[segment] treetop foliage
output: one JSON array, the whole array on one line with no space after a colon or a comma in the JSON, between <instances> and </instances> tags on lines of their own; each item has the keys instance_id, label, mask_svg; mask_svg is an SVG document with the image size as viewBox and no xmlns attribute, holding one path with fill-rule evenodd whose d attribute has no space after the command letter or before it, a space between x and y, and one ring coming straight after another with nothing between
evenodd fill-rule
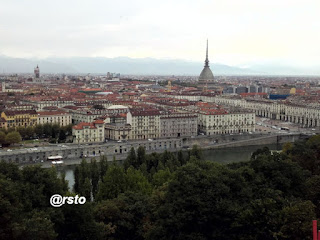
<instances>
[{"instance_id":1,"label":"treetop foliage","mask_svg":"<svg viewBox=\"0 0 320 240\"><path fill-rule=\"evenodd\" d=\"M319 138L312 138L307 141L284 145L282 153L272 153L267 147L256 151L248 161L224 165L202 160L201 148L195 147L187 153L180 151L176 153L170 152L146 154L144 148L132 149L122 165L111 163L103 156L98 163L94 158L89 162L84 159L75 169L74 193L69 193L63 173L60 177L54 169L43 169L38 166L30 166L20 169L15 164L0 163L0 239L108 239L119 240L126 239L151 240L156 239L175 240L186 239L199 240L220 239L249 240L262 239L266 240L311 239L312 220L320 217L320 181L318 155L320 151ZM83 205L65 205L59 208L52 208L49 204L49 197L54 194L79 194L87 197L87 203Z\"/></svg>"}]
</instances>

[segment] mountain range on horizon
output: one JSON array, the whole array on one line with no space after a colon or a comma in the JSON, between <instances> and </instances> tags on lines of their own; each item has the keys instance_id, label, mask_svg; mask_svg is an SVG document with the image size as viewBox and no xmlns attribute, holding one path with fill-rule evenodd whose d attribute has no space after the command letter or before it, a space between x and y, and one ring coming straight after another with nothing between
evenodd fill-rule
<instances>
[{"instance_id":1,"label":"mountain range on horizon","mask_svg":"<svg viewBox=\"0 0 320 240\"><path fill-rule=\"evenodd\" d=\"M203 62L189 61L177 59L134 58L124 57L109 58L101 57L92 57L48 58L44 59L26 58L16 58L0 55L0 73L32 73L35 66L39 65L41 73L47 73L86 74L90 73L95 74L104 74L108 72L115 72L124 75L130 74L135 75L199 75L204 66ZM320 67L307 68L297 67L288 65L264 64L252 64L243 68L217 63L211 63L210 67L214 75L320 75Z\"/></svg>"}]
</instances>

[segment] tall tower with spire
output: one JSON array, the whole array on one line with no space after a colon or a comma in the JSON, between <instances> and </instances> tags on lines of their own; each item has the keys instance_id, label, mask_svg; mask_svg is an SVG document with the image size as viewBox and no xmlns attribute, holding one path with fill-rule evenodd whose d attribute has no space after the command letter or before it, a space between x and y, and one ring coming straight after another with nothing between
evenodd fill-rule
<instances>
[{"instance_id":1,"label":"tall tower with spire","mask_svg":"<svg viewBox=\"0 0 320 240\"><path fill-rule=\"evenodd\" d=\"M35 78L40 78L40 70L38 66L37 64L37 66L34 70Z\"/></svg>"},{"instance_id":2,"label":"tall tower with spire","mask_svg":"<svg viewBox=\"0 0 320 240\"><path fill-rule=\"evenodd\" d=\"M198 88L199 88L203 89L209 85L207 84L213 83L214 79L214 77L211 70L209 66L208 49L208 38L207 40L206 51L206 55L205 64L203 69L199 77L198 82Z\"/></svg>"},{"instance_id":3,"label":"tall tower with spire","mask_svg":"<svg viewBox=\"0 0 320 240\"><path fill-rule=\"evenodd\" d=\"M205 66L205 67L209 67L209 63L208 54L208 40L207 38L206 52Z\"/></svg>"}]
</instances>

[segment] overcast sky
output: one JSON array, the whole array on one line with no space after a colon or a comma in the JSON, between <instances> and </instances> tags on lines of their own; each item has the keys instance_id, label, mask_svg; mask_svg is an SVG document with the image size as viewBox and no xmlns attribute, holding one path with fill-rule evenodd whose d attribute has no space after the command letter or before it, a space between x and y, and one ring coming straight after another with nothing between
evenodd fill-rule
<instances>
[{"instance_id":1,"label":"overcast sky","mask_svg":"<svg viewBox=\"0 0 320 240\"><path fill-rule=\"evenodd\" d=\"M147 0L56 0L52 1L40 0L0 0L0 54L15 57L38 57L36 58L81 56L92 57L111 57L126 56L136 58L150 57L164 59L182 59L196 61L203 61L205 57L205 49L206 39L209 38L209 61L238 66L254 62L271 62L304 66L310 66L319 65L320 59L320 0L173 0L163 0L159 1Z\"/></svg>"}]
</instances>

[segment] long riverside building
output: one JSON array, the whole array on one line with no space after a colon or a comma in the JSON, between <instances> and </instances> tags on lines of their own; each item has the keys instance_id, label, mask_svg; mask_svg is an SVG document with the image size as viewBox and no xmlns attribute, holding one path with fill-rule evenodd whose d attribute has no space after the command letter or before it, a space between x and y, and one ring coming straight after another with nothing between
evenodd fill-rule
<instances>
[{"instance_id":1,"label":"long riverside building","mask_svg":"<svg viewBox=\"0 0 320 240\"><path fill-rule=\"evenodd\" d=\"M234 107L238 107L243 109L247 109L254 112L256 116L268 118L276 120L286 121L294 123L299 124L303 127L320 127L320 107L305 106L289 103L276 102L268 100L241 99L226 97L195 96L193 95L172 95L170 96L179 99L186 99L192 101L196 101L213 102L217 104L229 106Z\"/></svg>"}]
</instances>

